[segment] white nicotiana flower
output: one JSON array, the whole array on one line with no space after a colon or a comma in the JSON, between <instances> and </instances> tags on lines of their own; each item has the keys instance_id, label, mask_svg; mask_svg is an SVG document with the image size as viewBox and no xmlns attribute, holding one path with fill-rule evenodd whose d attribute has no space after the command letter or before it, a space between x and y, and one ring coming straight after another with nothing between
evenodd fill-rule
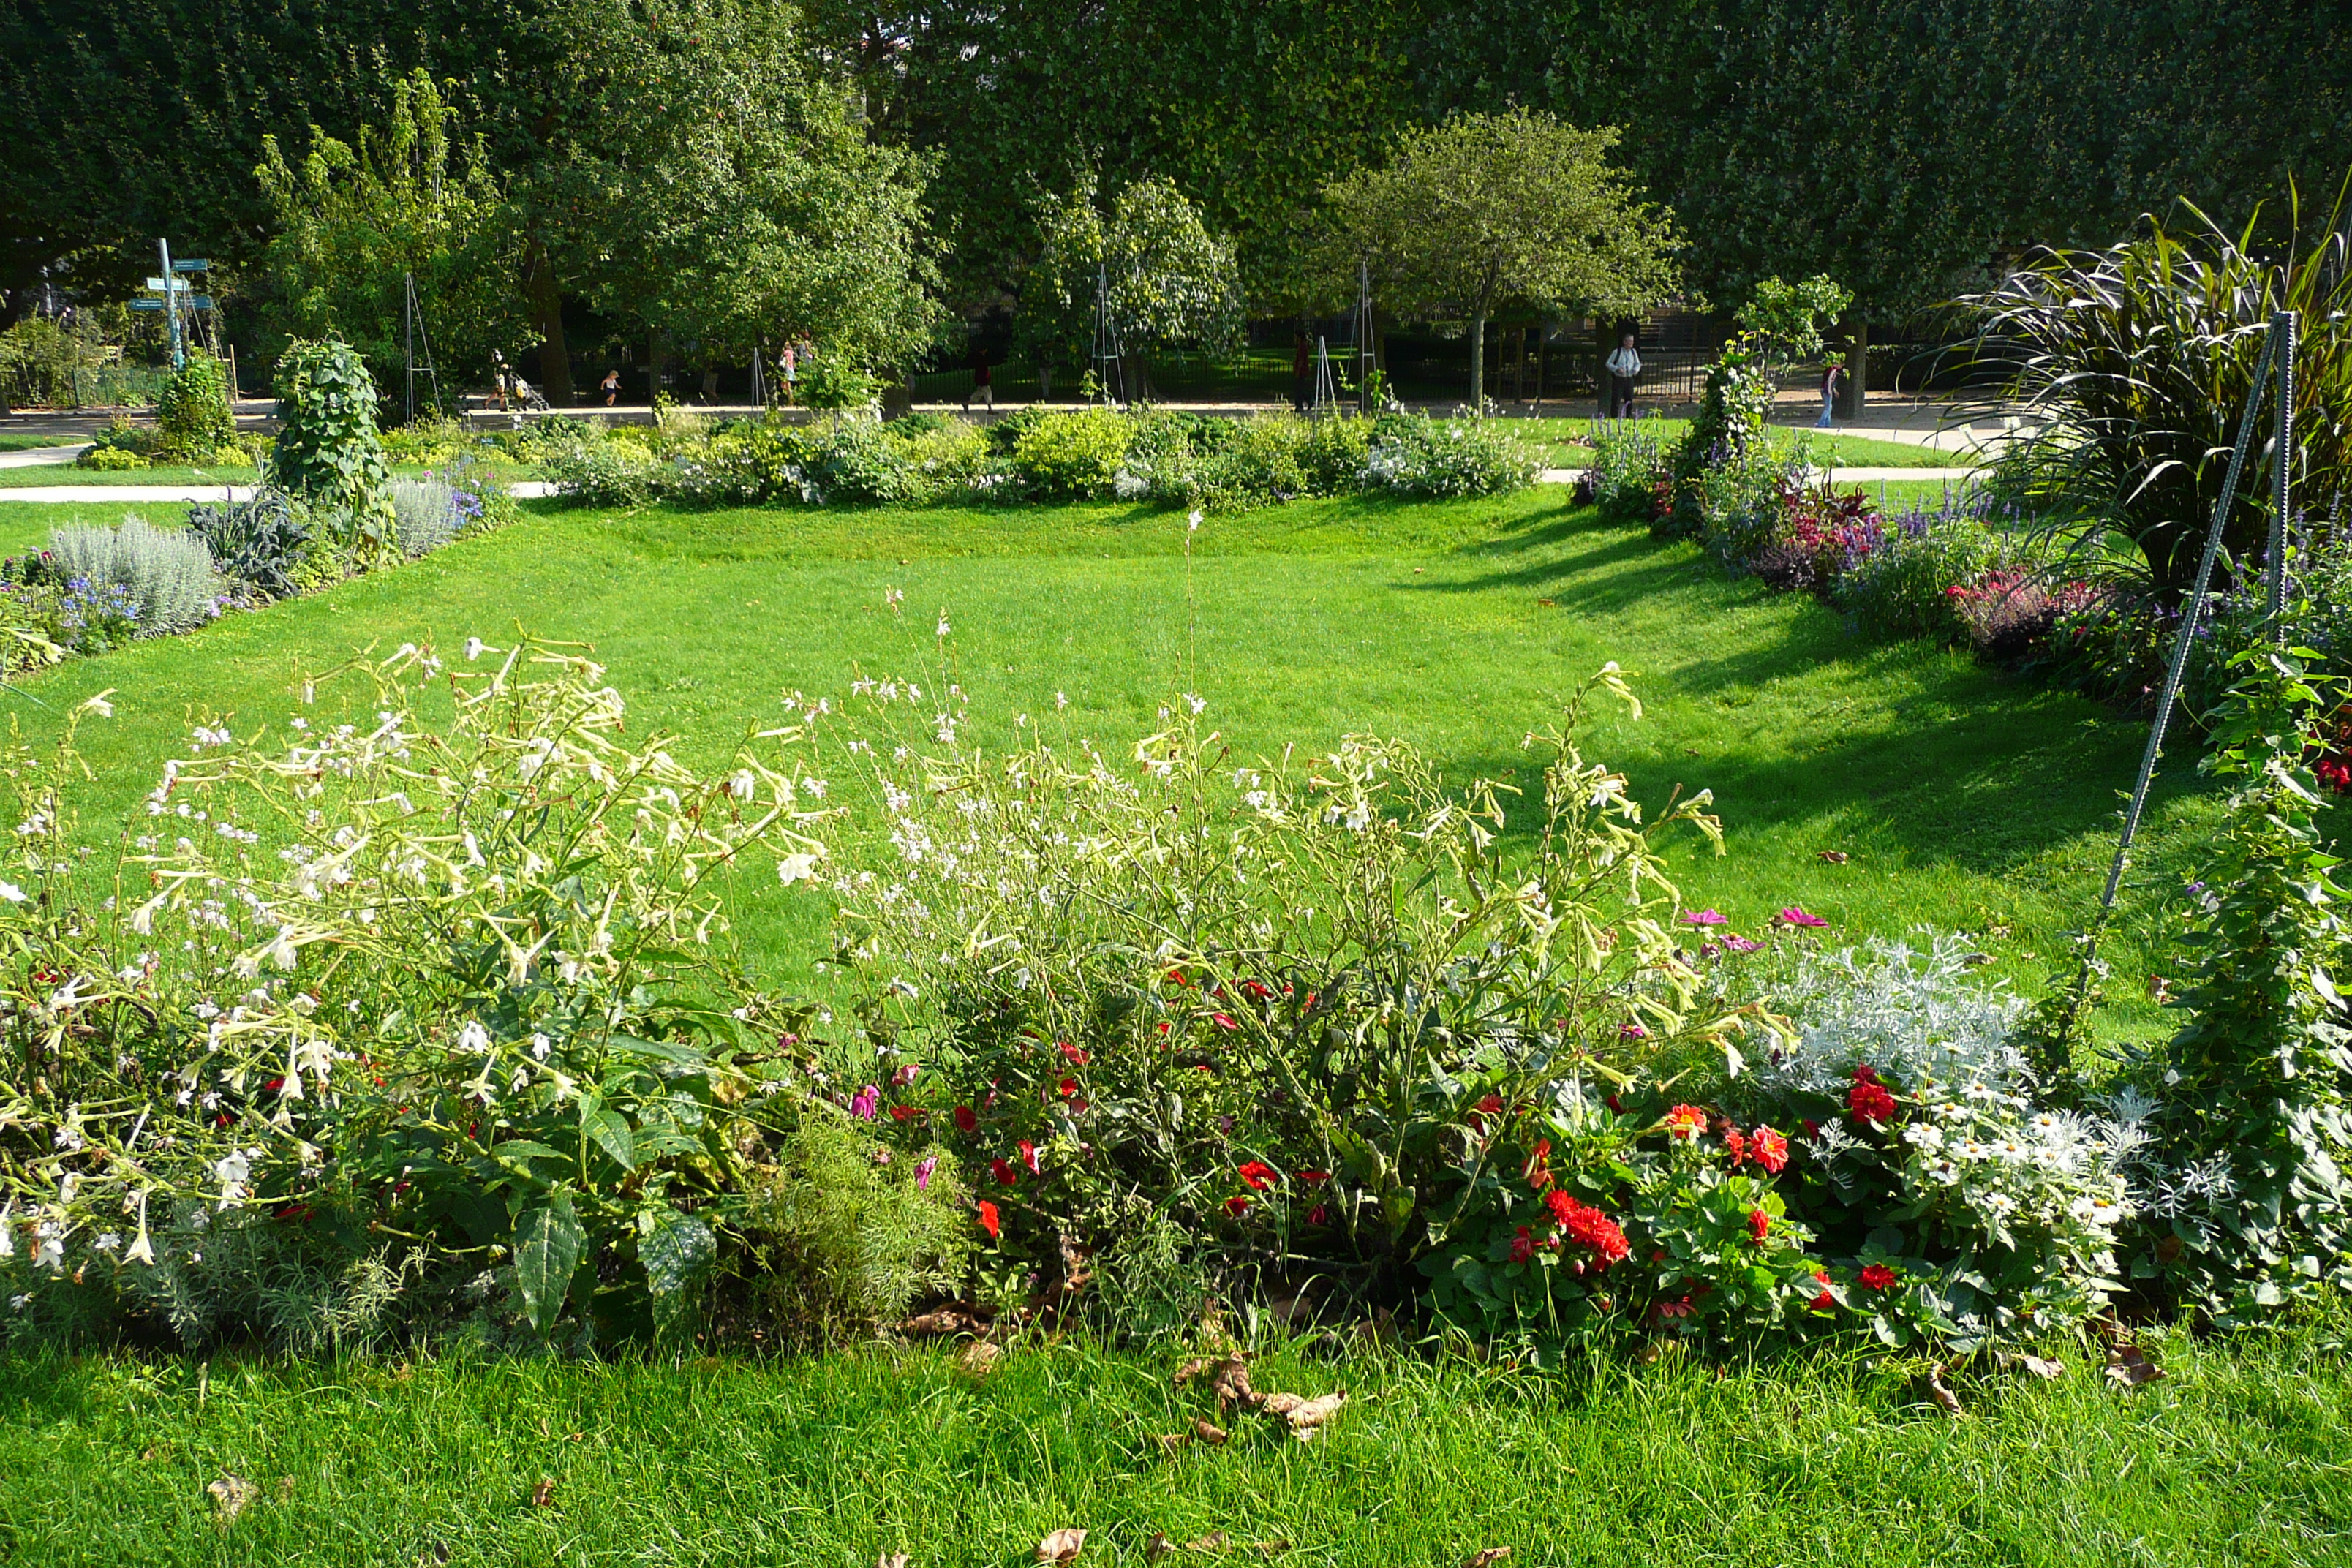
<instances>
[{"instance_id":1,"label":"white nicotiana flower","mask_svg":"<svg viewBox=\"0 0 2352 1568\"><path fill-rule=\"evenodd\" d=\"M460 1031L456 1042L456 1048L460 1051L488 1053L493 1050L493 1042L486 1027L478 1020L468 1020Z\"/></svg>"},{"instance_id":2,"label":"white nicotiana flower","mask_svg":"<svg viewBox=\"0 0 2352 1568\"><path fill-rule=\"evenodd\" d=\"M530 1037L530 1047L535 1059L543 1061L547 1058L552 1045L546 1034L534 1032Z\"/></svg>"}]
</instances>

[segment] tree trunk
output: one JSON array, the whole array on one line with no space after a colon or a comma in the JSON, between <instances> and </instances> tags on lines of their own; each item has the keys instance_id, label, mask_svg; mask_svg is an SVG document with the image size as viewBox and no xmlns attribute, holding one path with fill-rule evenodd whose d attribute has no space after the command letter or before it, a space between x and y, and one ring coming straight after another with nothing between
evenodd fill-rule
<instances>
[{"instance_id":1,"label":"tree trunk","mask_svg":"<svg viewBox=\"0 0 2352 1568\"><path fill-rule=\"evenodd\" d=\"M1484 412L1485 335L1486 318L1482 308L1473 318L1471 331L1471 372L1472 392L1471 407L1474 416L1482 416Z\"/></svg>"},{"instance_id":2,"label":"tree trunk","mask_svg":"<svg viewBox=\"0 0 2352 1568\"><path fill-rule=\"evenodd\" d=\"M541 392L551 408L570 408L574 401L567 344L561 312L562 300L551 261L543 248L534 244L529 263L528 293L533 317L541 337Z\"/></svg>"},{"instance_id":3,"label":"tree trunk","mask_svg":"<svg viewBox=\"0 0 2352 1568\"><path fill-rule=\"evenodd\" d=\"M1866 401L1868 328L1866 316L1858 307L1848 313L1845 336L1845 373L1840 391L1838 416L1849 422L1862 418Z\"/></svg>"}]
</instances>

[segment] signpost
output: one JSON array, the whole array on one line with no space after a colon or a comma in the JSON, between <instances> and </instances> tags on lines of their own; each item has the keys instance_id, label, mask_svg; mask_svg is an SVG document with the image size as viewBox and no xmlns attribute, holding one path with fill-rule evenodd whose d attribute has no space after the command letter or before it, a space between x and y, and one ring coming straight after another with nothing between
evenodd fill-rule
<instances>
[{"instance_id":1,"label":"signpost","mask_svg":"<svg viewBox=\"0 0 2352 1568\"><path fill-rule=\"evenodd\" d=\"M163 310L167 314L171 364L175 372L185 367L185 335L182 324L182 311L210 312L215 309L212 296L194 292L195 286L185 275L209 273L209 261L205 258L187 258L173 262L167 239L159 237L158 246L163 275L146 279L145 289L163 297L158 300L131 301L132 309Z\"/></svg>"}]
</instances>

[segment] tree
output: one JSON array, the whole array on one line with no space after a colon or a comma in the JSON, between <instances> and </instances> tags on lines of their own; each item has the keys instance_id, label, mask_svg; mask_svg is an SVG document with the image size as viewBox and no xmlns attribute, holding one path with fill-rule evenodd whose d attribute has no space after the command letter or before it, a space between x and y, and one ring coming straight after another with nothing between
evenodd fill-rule
<instances>
[{"instance_id":1,"label":"tree","mask_svg":"<svg viewBox=\"0 0 2352 1568\"><path fill-rule=\"evenodd\" d=\"M339 338L357 348L394 403L400 399L393 377L404 362L405 279L412 277L441 363L483 366L493 350L514 349L525 331L515 285L522 248L505 219L503 195L478 136L466 146L463 170L450 168L458 123L428 74L421 68L396 85L385 126L362 129L355 149L313 127L310 149L299 167L288 164L273 134L263 137L263 158L256 172L278 224L265 258L280 290L268 315L283 338Z\"/></svg>"},{"instance_id":2,"label":"tree","mask_svg":"<svg viewBox=\"0 0 2352 1568\"><path fill-rule=\"evenodd\" d=\"M1801 361L1825 347L1822 327L1841 318L1853 303L1853 293L1823 273L1796 284L1787 284L1776 275L1759 280L1749 301L1734 313L1740 325L1761 336L1772 356L1784 363Z\"/></svg>"},{"instance_id":3,"label":"tree","mask_svg":"<svg viewBox=\"0 0 2352 1568\"><path fill-rule=\"evenodd\" d=\"M1359 172L1328 186L1324 194L1343 249L1368 262L1377 289L1416 309L1460 310L1471 320L1473 407L1484 407L1484 328L1498 301L1517 299L1544 309L1586 308L1597 312L1632 313L1669 294L1678 276L1671 255L1678 243L1671 215L1637 199L1628 177L1606 161L1620 134L1614 128L1579 130L1543 114L1517 110L1499 115L1462 115L1439 127L1406 133L1386 168Z\"/></svg>"},{"instance_id":4,"label":"tree","mask_svg":"<svg viewBox=\"0 0 2352 1568\"><path fill-rule=\"evenodd\" d=\"M1149 346L1193 345L1212 353L1224 352L1238 342L1241 318L1238 269L1233 242L1210 231L1198 210L1171 181L1149 177L1124 185L1105 213L1098 205L1097 183L1089 174L1066 195L1040 203L1041 255L1029 270L1022 292L1019 334L1034 352L1066 363L1091 354L1099 280L1112 327L1129 354Z\"/></svg>"},{"instance_id":5,"label":"tree","mask_svg":"<svg viewBox=\"0 0 2352 1568\"><path fill-rule=\"evenodd\" d=\"M717 353L747 353L757 340L803 333L861 368L901 361L927 340L934 313L926 287L933 278L920 204L927 167L921 158L869 142L838 81L812 65L793 8L780 0L659 0L632 7L565 0L553 14L564 39L550 97L564 107L518 187L551 277L585 293L599 308Z\"/></svg>"}]
</instances>

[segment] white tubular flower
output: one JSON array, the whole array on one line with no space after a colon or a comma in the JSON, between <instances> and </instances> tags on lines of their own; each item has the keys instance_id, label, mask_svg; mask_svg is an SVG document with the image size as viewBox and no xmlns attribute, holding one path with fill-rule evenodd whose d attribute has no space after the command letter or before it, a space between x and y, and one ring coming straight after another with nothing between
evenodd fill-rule
<instances>
[{"instance_id":1,"label":"white tubular flower","mask_svg":"<svg viewBox=\"0 0 2352 1568\"><path fill-rule=\"evenodd\" d=\"M458 1051L490 1053L494 1045L486 1027L478 1020L469 1020L461 1030L456 1041L456 1047Z\"/></svg>"}]
</instances>

